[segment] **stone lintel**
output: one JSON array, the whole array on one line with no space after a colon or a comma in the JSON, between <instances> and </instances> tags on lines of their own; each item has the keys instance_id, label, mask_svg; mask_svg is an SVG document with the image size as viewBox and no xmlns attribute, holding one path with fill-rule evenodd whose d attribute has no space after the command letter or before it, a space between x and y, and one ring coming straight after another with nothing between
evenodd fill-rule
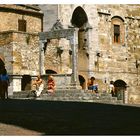
<instances>
[{"instance_id":1,"label":"stone lintel","mask_svg":"<svg viewBox=\"0 0 140 140\"><path fill-rule=\"evenodd\" d=\"M57 30L46 32L40 32L39 35L40 40L52 39L67 38L70 36L73 36L75 29L73 28L71 29L65 29Z\"/></svg>"}]
</instances>

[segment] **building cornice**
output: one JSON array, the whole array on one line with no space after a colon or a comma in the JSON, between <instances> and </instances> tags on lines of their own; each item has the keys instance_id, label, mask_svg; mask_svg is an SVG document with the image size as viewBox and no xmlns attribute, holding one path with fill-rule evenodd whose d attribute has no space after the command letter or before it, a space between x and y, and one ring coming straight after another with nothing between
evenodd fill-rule
<instances>
[{"instance_id":1,"label":"building cornice","mask_svg":"<svg viewBox=\"0 0 140 140\"><path fill-rule=\"evenodd\" d=\"M29 10L25 9L21 9L8 6L10 7L2 5L1 5L0 6L0 13L1 11L4 12L10 12L20 14L29 15L42 18L44 14L42 13L44 12L38 11Z\"/></svg>"}]
</instances>

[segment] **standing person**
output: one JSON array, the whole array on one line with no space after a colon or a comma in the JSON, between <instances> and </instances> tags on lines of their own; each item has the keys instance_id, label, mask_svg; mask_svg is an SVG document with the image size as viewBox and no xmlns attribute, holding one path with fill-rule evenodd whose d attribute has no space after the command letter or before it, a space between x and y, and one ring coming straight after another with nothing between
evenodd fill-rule
<instances>
[{"instance_id":1,"label":"standing person","mask_svg":"<svg viewBox=\"0 0 140 140\"><path fill-rule=\"evenodd\" d=\"M55 83L54 79L52 75L49 75L48 77L47 86L47 90L48 94L54 94L55 90Z\"/></svg>"},{"instance_id":2,"label":"standing person","mask_svg":"<svg viewBox=\"0 0 140 140\"><path fill-rule=\"evenodd\" d=\"M7 100L8 98L8 91L9 81L9 77L7 73L7 70L5 69L3 69L3 71L1 75L0 76L1 84L2 92L1 90L2 93L1 98L5 99L5 96Z\"/></svg>"},{"instance_id":3,"label":"standing person","mask_svg":"<svg viewBox=\"0 0 140 140\"><path fill-rule=\"evenodd\" d=\"M109 89L109 93L113 95L111 96L115 96L115 91L114 82L112 81L110 81Z\"/></svg>"}]
</instances>

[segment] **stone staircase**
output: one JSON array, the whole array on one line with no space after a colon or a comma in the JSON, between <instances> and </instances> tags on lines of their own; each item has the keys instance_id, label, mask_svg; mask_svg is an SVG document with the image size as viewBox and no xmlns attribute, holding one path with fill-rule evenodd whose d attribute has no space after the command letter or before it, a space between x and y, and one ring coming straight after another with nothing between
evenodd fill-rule
<instances>
[{"instance_id":1,"label":"stone staircase","mask_svg":"<svg viewBox=\"0 0 140 140\"><path fill-rule=\"evenodd\" d=\"M35 99L39 100L56 101L69 101L86 102L95 102L102 103L119 104L123 104L123 101L121 100L117 100L117 97L112 97L111 94L103 93L97 93L99 94L92 93L88 91L84 91L79 89L80 90L76 89L58 89L54 92L56 93L53 95L47 94L44 90L43 92L39 98L36 98L32 95L34 94L29 94L31 95L27 98L27 95L31 92L29 91L24 91L18 92L14 92L13 95L10 96L10 98L14 99Z\"/></svg>"}]
</instances>

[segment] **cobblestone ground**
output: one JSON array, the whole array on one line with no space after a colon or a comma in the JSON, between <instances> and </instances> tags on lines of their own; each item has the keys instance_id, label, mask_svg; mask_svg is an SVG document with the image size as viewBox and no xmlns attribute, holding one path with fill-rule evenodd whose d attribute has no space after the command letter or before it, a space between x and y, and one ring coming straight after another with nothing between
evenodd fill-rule
<instances>
[{"instance_id":1,"label":"cobblestone ground","mask_svg":"<svg viewBox=\"0 0 140 140\"><path fill-rule=\"evenodd\" d=\"M11 99L9 100L0 100L0 135L19 135L26 136L33 135L37 136L44 135L140 135L140 107L134 106L111 105L111 104L88 103L74 102L66 102L35 100L19 100Z\"/></svg>"},{"instance_id":2,"label":"cobblestone ground","mask_svg":"<svg viewBox=\"0 0 140 140\"><path fill-rule=\"evenodd\" d=\"M18 126L5 124L4 123L0 123L0 136L12 136L10 135L14 136L18 136L16 135L21 136L27 135L25 136L31 136L42 135L42 134L36 131L26 129Z\"/></svg>"}]
</instances>

